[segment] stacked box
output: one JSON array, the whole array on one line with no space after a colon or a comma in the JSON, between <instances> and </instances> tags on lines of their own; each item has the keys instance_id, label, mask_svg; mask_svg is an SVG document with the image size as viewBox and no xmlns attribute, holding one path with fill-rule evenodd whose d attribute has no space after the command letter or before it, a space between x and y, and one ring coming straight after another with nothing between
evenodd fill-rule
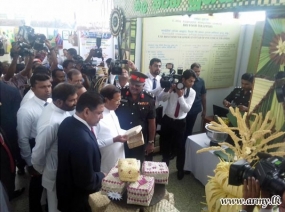
<instances>
[{"instance_id":1,"label":"stacked box","mask_svg":"<svg viewBox=\"0 0 285 212\"><path fill-rule=\"evenodd\" d=\"M105 178L103 178L102 182L102 186L101 193L105 195L106 195L110 192L114 192L118 193L122 195L125 190L126 186L126 183L121 181L119 178L118 169L117 167L113 167L110 171Z\"/></svg>"},{"instance_id":2,"label":"stacked box","mask_svg":"<svg viewBox=\"0 0 285 212\"><path fill-rule=\"evenodd\" d=\"M136 159L119 159L118 164L118 168L119 178L121 181L130 182L135 182L137 181L139 176L140 176L140 168L138 163Z\"/></svg>"},{"instance_id":3,"label":"stacked box","mask_svg":"<svg viewBox=\"0 0 285 212\"><path fill-rule=\"evenodd\" d=\"M142 168L142 174L148 176L154 177L155 179L155 183L160 184L168 184L169 172L169 170L167 164L164 162L160 162L144 161Z\"/></svg>"},{"instance_id":4,"label":"stacked box","mask_svg":"<svg viewBox=\"0 0 285 212\"><path fill-rule=\"evenodd\" d=\"M130 184L127 188L127 204L133 204L145 206L149 206L150 203L153 196L154 190L154 178L152 177L141 175L140 174L138 181Z\"/></svg>"}]
</instances>

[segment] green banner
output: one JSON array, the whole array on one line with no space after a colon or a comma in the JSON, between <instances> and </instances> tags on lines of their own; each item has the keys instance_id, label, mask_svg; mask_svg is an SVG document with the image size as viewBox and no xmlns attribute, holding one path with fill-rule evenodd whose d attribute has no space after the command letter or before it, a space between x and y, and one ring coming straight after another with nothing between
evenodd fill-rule
<instances>
[{"instance_id":1,"label":"green banner","mask_svg":"<svg viewBox=\"0 0 285 212\"><path fill-rule=\"evenodd\" d=\"M206 13L222 12L233 11L241 11L264 10L278 8L278 9L283 8L280 6L285 6L285 0L114 0L114 6L123 9L124 13L127 18L147 17L154 16L166 16L183 14Z\"/></svg>"}]
</instances>

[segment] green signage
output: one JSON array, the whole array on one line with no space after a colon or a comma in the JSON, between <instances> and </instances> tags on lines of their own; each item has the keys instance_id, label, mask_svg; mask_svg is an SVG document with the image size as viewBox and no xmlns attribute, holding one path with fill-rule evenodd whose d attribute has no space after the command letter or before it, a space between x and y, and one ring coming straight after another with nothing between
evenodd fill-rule
<instances>
[{"instance_id":1,"label":"green signage","mask_svg":"<svg viewBox=\"0 0 285 212\"><path fill-rule=\"evenodd\" d=\"M151 5L151 7L155 10L163 9L178 8L180 5L182 0L152 0ZM149 6L146 0L136 0L134 3L134 7L135 11L140 12L146 14L148 10L148 6Z\"/></svg>"},{"instance_id":2,"label":"green signage","mask_svg":"<svg viewBox=\"0 0 285 212\"><path fill-rule=\"evenodd\" d=\"M179 8L181 4L182 0L151 0L150 5L147 3L150 1L144 0L135 0L134 5L134 10L141 13L146 14L148 11L150 6L151 8L151 9L155 11L155 10L166 9ZM197 11L201 10L201 5L210 5L220 3L231 3L235 1L233 0L188 0L188 11ZM243 0L239 0L241 1Z\"/></svg>"}]
</instances>

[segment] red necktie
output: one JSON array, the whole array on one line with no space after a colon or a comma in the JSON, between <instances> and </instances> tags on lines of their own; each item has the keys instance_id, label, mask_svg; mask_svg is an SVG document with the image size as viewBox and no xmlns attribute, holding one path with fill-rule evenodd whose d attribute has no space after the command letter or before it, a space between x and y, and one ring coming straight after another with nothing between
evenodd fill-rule
<instances>
[{"instance_id":1,"label":"red necktie","mask_svg":"<svg viewBox=\"0 0 285 212\"><path fill-rule=\"evenodd\" d=\"M94 136L96 137L95 133L93 129L93 127L91 127L91 131Z\"/></svg>"},{"instance_id":2,"label":"red necktie","mask_svg":"<svg viewBox=\"0 0 285 212\"><path fill-rule=\"evenodd\" d=\"M174 117L177 118L179 113L180 105L178 101L177 102L176 109L175 110Z\"/></svg>"}]
</instances>

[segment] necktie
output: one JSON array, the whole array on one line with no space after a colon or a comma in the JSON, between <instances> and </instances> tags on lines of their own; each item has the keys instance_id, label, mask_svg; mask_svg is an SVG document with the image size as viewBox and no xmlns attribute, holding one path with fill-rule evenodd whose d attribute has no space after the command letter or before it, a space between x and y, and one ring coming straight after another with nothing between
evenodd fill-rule
<instances>
[{"instance_id":1,"label":"necktie","mask_svg":"<svg viewBox=\"0 0 285 212\"><path fill-rule=\"evenodd\" d=\"M152 89L156 89L156 78L154 78L153 81L153 85Z\"/></svg>"},{"instance_id":2,"label":"necktie","mask_svg":"<svg viewBox=\"0 0 285 212\"><path fill-rule=\"evenodd\" d=\"M95 133L93 129L93 127L91 127L91 131L94 136L96 137Z\"/></svg>"},{"instance_id":3,"label":"necktie","mask_svg":"<svg viewBox=\"0 0 285 212\"><path fill-rule=\"evenodd\" d=\"M179 113L180 105L178 101L177 102L176 109L175 110L174 117L177 118Z\"/></svg>"}]
</instances>

